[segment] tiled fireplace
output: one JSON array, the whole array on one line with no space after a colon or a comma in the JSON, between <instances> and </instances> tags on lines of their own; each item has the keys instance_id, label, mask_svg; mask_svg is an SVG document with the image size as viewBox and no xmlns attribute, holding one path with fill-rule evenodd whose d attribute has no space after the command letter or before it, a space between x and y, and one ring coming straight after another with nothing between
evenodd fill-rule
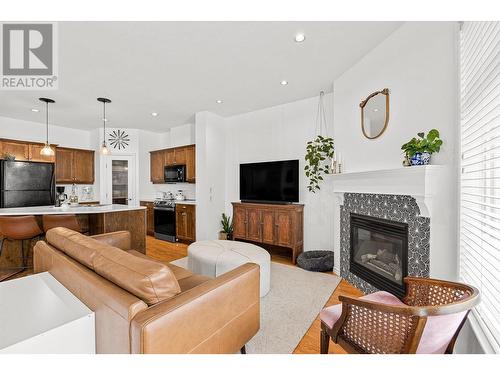
<instances>
[{"instance_id":1,"label":"tiled fireplace","mask_svg":"<svg viewBox=\"0 0 500 375\"><path fill-rule=\"evenodd\" d=\"M336 200L334 222L334 241L336 271L342 277L366 293L378 290L385 290L402 297L404 293L404 276L431 277L445 279L452 279L456 270L456 252L457 244L455 223L456 213L453 209L454 196L447 189L450 179L450 170L442 166L422 166L373 171L344 173L332 176L332 184Z\"/></svg>"},{"instance_id":2,"label":"tiled fireplace","mask_svg":"<svg viewBox=\"0 0 500 375\"><path fill-rule=\"evenodd\" d=\"M376 290L385 290L402 297L405 293L403 279L406 275L429 277L430 237L430 219L420 216L420 211L414 197L397 195L353 193L344 193L344 197L340 215L340 275L351 283L365 292L372 292Z\"/></svg>"}]
</instances>

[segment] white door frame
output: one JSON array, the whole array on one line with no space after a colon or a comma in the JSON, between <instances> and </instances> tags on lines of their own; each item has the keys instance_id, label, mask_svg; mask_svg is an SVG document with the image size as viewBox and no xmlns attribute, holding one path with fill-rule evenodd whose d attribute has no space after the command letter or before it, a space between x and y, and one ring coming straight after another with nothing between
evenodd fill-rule
<instances>
[{"instance_id":1,"label":"white door frame","mask_svg":"<svg viewBox=\"0 0 500 375\"><path fill-rule=\"evenodd\" d=\"M112 160L124 160L128 161L128 185L129 183L128 189L129 205L134 206L138 206L138 184L137 158L135 154L113 154L104 156L104 177L105 175L104 184L104 197L105 204L112 204Z\"/></svg>"}]
</instances>

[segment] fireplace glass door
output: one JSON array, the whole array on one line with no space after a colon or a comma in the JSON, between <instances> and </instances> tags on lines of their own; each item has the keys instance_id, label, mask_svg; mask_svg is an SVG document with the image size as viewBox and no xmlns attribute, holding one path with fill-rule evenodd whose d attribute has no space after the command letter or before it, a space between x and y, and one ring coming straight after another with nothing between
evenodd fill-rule
<instances>
[{"instance_id":1,"label":"fireplace glass door","mask_svg":"<svg viewBox=\"0 0 500 375\"><path fill-rule=\"evenodd\" d=\"M351 250L350 271L379 289L389 291L401 295L404 290L404 284L403 279L407 274L407 255L408 251L407 236L407 224L390 221L362 215L351 214Z\"/></svg>"}]
</instances>

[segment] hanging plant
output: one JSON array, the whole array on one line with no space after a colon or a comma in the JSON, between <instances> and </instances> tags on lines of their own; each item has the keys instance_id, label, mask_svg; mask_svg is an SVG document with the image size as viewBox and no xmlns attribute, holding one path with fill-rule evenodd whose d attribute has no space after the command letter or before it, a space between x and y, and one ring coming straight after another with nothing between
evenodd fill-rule
<instances>
[{"instance_id":1,"label":"hanging plant","mask_svg":"<svg viewBox=\"0 0 500 375\"><path fill-rule=\"evenodd\" d=\"M326 117L323 102L324 91L320 91L316 120L316 138L311 141L307 142L305 159L306 163L305 168L304 167L306 177L309 179L308 190L313 193L320 189L320 184L323 179L323 175L331 173L330 163L333 158L334 152L334 142L333 138L327 136L327 128Z\"/></svg>"},{"instance_id":2,"label":"hanging plant","mask_svg":"<svg viewBox=\"0 0 500 375\"><path fill-rule=\"evenodd\" d=\"M330 137L324 137L319 135L312 141L307 142L306 153L305 157L306 163L305 168L305 174L309 179L308 190L313 193L320 189L319 183L323 180L323 175L331 173L330 162L334 154L334 140Z\"/></svg>"}]
</instances>

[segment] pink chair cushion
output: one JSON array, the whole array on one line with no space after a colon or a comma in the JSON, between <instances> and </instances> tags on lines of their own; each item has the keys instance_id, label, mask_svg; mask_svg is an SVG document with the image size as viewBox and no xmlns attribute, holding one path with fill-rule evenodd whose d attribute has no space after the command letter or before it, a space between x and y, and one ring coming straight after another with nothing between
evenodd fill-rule
<instances>
[{"instance_id":1,"label":"pink chair cushion","mask_svg":"<svg viewBox=\"0 0 500 375\"><path fill-rule=\"evenodd\" d=\"M434 316L428 317L419 345L417 349L417 354L443 354L457 329L465 316L466 312L440 316ZM406 306L396 296L384 291L380 291L361 297L359 299L397 306ZM320 319L331 329L341 316L342 308L342 304L337 304L323 309L320 313Z\"/></svg>"}]
</instances>

